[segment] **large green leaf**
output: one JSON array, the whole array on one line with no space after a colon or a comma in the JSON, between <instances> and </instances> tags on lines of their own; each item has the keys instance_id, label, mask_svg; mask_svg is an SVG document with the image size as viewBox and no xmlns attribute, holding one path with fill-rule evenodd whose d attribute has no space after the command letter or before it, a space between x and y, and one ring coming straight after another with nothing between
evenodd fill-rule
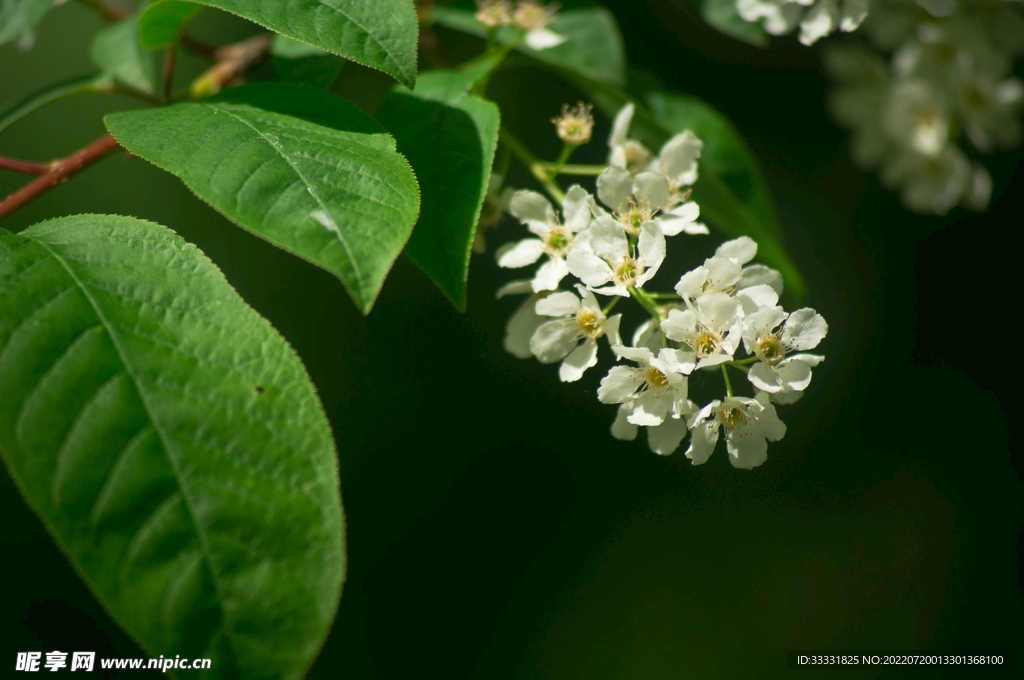
<instances>
[{"instance_id":1,"label":"large green leaf","mask_svg":"<svg viewBox=\"0 0 1024 680\"><path fill-rule=\"evenodd\" d=\"M164 227L132 218L86 215L48 221L15 235L0 229L0 454L22 494L79 573L116 621L153 657L210 657L213 667L196 678L301 678L316 656L335 616L344 574L344 533L335 445L315 389L296 354L270 324L249 307L201 252Z\"/></svg>"},{"instance_id":2,"label":"large green leaf","mask_svg":"<svg viewBox=\"0 0 1024 680\"><path fill-rule=\"evenodd\" d=\"M478 219L487 190L500 124L500 112L495 104L466 93L474 76L452 72L428 72L420 76L415 93L400 87L388 95L378 115L381 122L396 138L399 150L409 159L419 180L422 196L421 215L406 250L411 259L431 278L460 311L466 307L466 289L472 244Z\"/></svg>"},{"instance_id":3,"label":"large green leaf","mask_svg":"<svg viewBox=\"0 0 1024 680\"><path fill-rule=\"evenodd\" d=\"M52 4L54 0L0 0L0 45L27 37L33 33L37 24Z\"/></svg>"},{"instance_id":4,"label":"large green leaf","mask_svg":"<svg viewBox=\"0 0 1024 680\"><path fill-rule=\"evenodd\" d=\"M177 176L196 194L238 225L336 275L365 314L370 310L391 267L410 236L418 215L419 201L416 180L406 160L395 149L395 142L378 124L347 101L312 88L282 83L258 83L231 90L216 98L155 109L117 113L106 117L109 130L126 149Z\"/></svg>"},{"instance_id":5,"label":"large green leaf","mask_svg":"<svg viewBox=\"0 0 1024 680\"><path fill-rule=\"evenodd\" d=\"M769 37L759 22L747 22L739 16L736 6L736 0L702 0L701 7L701 15L708 23L723 33L740 40L759 47L767 47L769 43Z\"/></svg>"},{"instance_id":6,"label":"large green leaf","mask_svg":"<svg viewBox=\"0 0 1024 680\"><path fill-rule=\"evenodd\" d=\"M629 135L656 150L675 133L690 127L699 135L707 135L705 152L702 156L700 178L694 187L694 198L700 206L702 215L716 227L730 236L748 235L759 243L759 259L781 272L788 290L799 300L806 292L805 280L783 246L777 221L769 192L756 162L745 143L727 120L711 107L698 99L652 92L649 97L657 107L659 115L653 115L642 103L634 101L636 110ZM596 106L611 117L633 99L622 91L602 83L570 75L570 79L589 94Z\"/></svg>"},{"instance_id":7,"label":"large green leaf","mask_svg":"<svg viewBox=\"0 0 1024 680\"><path fill-rule=\"evenodd\" d=\"M284 35L389 74L408 87L413 87L416 81L418 46L418 20L413 0L197 0L202 4L228 11Z\"/></svg>"},{"instance_id":8,"label":"large green leaf","mask_svg":"<svg viewBox=\"0 0 1024 680\"><path fill-rule=\"evenodd\" d=\"M91 55L94 62L104 71L124 83L143 92L154 94L156 86L156 76L151 54L140 44L137 34L137 23L133 20L125 20L105 29L96 35L91 46Z\"/></svg>"},{"instance_id":9,"label":"large green leaf","mask_svg":"<svg viewBox=\"0 0 1024 680\"><path fill-rule=\"evenodd\" d=\"M605 8L566 10L559 13L549 28L567 38L565 42L553 48L535 51L520 41L514 49L546 65L570 71L589 78L621 86L626 82L626 61L623 39L614 16ZM448 8L435 8L431 15L434 21L445 27L483 37L487 34L486 29L475 19L473 11ZM507 44L517 40L521 32L510 29L499 31L498 39Z\"/></svg>"},{"instance_id":10,"label":"large green leaf","mask_svg":"<svg viewBox=\"0 0 1024 680\"><path fill-rule=\"evenodd\" d=\"M201 5L183 0L155 0L140 13L137 21L139 38L141 45L150 50L162 49L171 45L177 40L184 27L197 13L203 9Z\"/></svg>"}]
</instances>

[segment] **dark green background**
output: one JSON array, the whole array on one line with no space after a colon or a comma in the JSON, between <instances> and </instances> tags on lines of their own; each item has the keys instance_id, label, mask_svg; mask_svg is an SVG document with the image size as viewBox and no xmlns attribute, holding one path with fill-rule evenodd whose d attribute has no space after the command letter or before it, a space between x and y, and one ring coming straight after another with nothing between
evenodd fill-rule
<instances>
[{"instance_id":1,"label":"dark green background","mask_svg":"<svg viewBox=\"0 0 1024 680\"><path fill-rule=\"evenodd\" d=\"M85 212L131 214L166 224L203 248L244 296L296 346L319 389L339 443L351 566L338 619L311 678L766 678L786 675L785 650L799 648L1022 649L1018 553L1021 520L1019 460L1012 458L1008 417L1016 411L1019 298L1018 242L1024 186L1020 150L989 158L995 184L994 204L984 216L957 211L945 218L915 216L848 161L845 134L827 119L818 51L784 39L766 52L717 35L675 1L608 2L622 24L632 63L679 91L703 96L733 119L762 161L776 198L787 245L809 282L809 303L829 319L828 356L803 403L780 410L789 432L754 472L733 470L720 449L704 467L691 467L681 452L659 459L641 441L622 444L607 434L614 410L595 401L596 374L577 385L561 385L554 369L512 358L501 347L505 319L516 303L493 301L493 291L510 276L486 258L474 259L467 315L458 315L408 260L400 258L371 317L361 317L337 280L232 226L188 193L178 181L139 160L109 159L5 220L2 227L16 231L48 217ZM4 574L0 666L12 669L16 651L94 650L104 657L143 655L113 624L67 565L5 475L0 482ZM44 22L33 51L0 48L0 109L43 84L90 72L86 44L99 23L88 10L73 4L55 10ZM0 154L42 160L66 154L102 133L101 113L133 104L110 95L89 95L52 105L0 136ZM497 75L492 89L510 126L540 152L557 151L548 119L580 95L540 70L516 69ZM389 83L371 72L349 65L335 90L372 110ZM253 28L209 10L194 28L198 36L223 40L245 36ZM711 240L681 237L676 275L712 251ZM479 45L439 29L449 59L470 55ZM580 152L600 161L609 124L601 120L594 147ZM25 178L0 170L0 195L13 191ZM937 677L934 669L876 675ZM501 241L519 233L506 223Z\"/></svg>"}]
</instances>

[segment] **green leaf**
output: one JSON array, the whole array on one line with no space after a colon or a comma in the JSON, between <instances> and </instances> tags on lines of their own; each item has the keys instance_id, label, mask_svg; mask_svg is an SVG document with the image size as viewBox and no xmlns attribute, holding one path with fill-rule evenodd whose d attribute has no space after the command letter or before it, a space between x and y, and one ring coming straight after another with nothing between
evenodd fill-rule
<instances>
[{"instance_id":1,"label":"green leaf","mask_svg":"<svg viewBox=\"0 0 1024 680\"><path fill-rule=\"evenodd\" d=\"M137 32L137 23L133 20L125 20L105 29L96 35L91 46L91 57L99 68L129 86L152 95L156 89L156 76L151 54L139 43Z\"/></svg>"},{"instance_id":2,"label":"green leaf","mask_svg":"<svg viewBox=\"0 0 1024 680\"><path fill-rule=\"evenodd\" d=\"M767 47L769 43L769 37L759 22L748 22L741 18L737 12L735 0L703 0L701 8L701 15L708 23L723 33L739 40L758 47Z\"/></svg>"},{"instance_id":3,"label":"green leaf","mask_svg":"<svg viewBox=\"0 0 1024 680\"><path fill-rule=\"evenodd\" d=\"M53 0L0 0L0 45L32 35L37 25L44 15L51 7Z\"/></svg>"},{"instance_id":4,"label":"green leaf","mask_svg":"<svg viewBox=\"0 0 1024 680\"><path fill-rule=\"evenodd\" d=\"M759 259L779 270L789 291L797 300L804 296L807 287L802 275L790 258L783 244L769 191L753 155L728 121L707 104L694 98L658 93L649 94L662 120L622 91L598 82L577 77L569 77L575 84L590 95L591 100L605 115L612 117L627 103L634 101L636 109L629 135L656 151L673 135L692 125L695 133L704 139L706 146L700 162L700 178L694 186L694 198L700 206L702 216L723 232L731 236L747 235L759 243Z\"/></svg>"},{"instance_id":5,"label":"green leaf","mask_svg":"<svg viewBox=\"0 0 1024 680\"><path fill-rule=\"evenodd\" d=\"M110 614L153 657L211 657L207 678L301 678L319 652L335 616L345 569L343 522L335 447L325 414L300 359L278 333L239 297L213 263L167 228L132 218L86 214L44 222L16 235L0 229L0 454L17 486L75 568Z\"/></svg>"},{"instance_id":6,"label":"green leaf","mask_svg":"<svg viewBox=\"0 0 1024 680\"><path fill-rule=\"evenodd\" d=\"M126 149L181 178L193 192L238 225L338 276L361 311L368 314L392 265L409 238L419 211L418 184L406 160L395 149L395 141L374 121L345 100L308 87L282 83L258 83L230 90L216 98L155 109L115 113L106 118L108 129Z\"/></svg>"},{"instance_id":7,"label":"green leaf","mask_svg":"<svg viewBox=\"0 0 1024 680\"><path fill-rule=\"evenodd\" d=\"M512 29L505 29L499 32L498 39L505 44L516 44L516 50L546 65L561 69L603 82L623 86L626 81L626 61L623 39L614 16L605 8L592 8L561 11L549 27L553 31L567 38L566 42L547 50L534 50L519 41L522 32ZM451 29L483 37L487 35L486 29L475 19L473 11L448 8L434 8L431 17L439 24Z\"/></svg>"},{"instance_id":8,"label":"green leaf","mask_svg":"<svg viewBox=\"0 0 1024 680\"><path fill-rule=\"evenodd\" d=\"M690 129L704 141L704 147L700 162L701 171L716 176L728 186L739 201L768 232L777 236L780 232L769 188L753 152L732 123L713 107L696 97L654 91L649 93L646 99L653 117L672 133Z\"/></svg>"},{"instance_id":9,"label":"green leaf","mask_svg":"<svg viewBox=\"0 0 1024 680\"><path fill-rule=\"evenodd\" d=\"M203 4L233 13L281 34L386 73L411 89L416 83L418 45L418 20L413 0L198 0Z\"/></svg>"},{"instance_id":10,"label":"green leaf","mask_svg":"<svg viewBox=\"0 0 1024 680\"><path fill-rule=\"evenodd\" d=\"M139 40L142 46L150 50L162 49L170 46L176 41L186 25L195 15L203 9L202 5L182 0L155 0L141 12L137 20Z\"/></svg>"},{"instance_id":11,"label":"green leaf","mask_svg":"<svg viewBox=\"0 0 1024 680\"><path fill-rule=\"evenodd\" d=\"M466 287L473 239L488 186L500 125L500 113L496 104L466 93L475 77L461 73L437 71L421 74L414 93L400 87L388 95L378 115L379 119L397 140L399 151L409 159L420 182L422 205L420 217L406 250L411 259L429 276L460 311L466 308Z\"/></svg>"},{"instance_id":12,"label":"green leaf","mask_svg":"<svg viewBox=\"0 0 1024 680\"><path fill-rule=\"evenodd\" d=\"M323 50L277 34L272 42L271 51L276 73L281 80L309 85L321 89L329 89L337 78L344 64L344 60Z\"/></svg>"}]
</instances>

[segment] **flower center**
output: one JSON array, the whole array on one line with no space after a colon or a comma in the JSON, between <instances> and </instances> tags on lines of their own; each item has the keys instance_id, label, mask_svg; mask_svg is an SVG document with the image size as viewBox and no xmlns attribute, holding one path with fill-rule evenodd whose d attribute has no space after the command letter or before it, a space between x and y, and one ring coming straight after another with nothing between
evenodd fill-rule
<instances>
[{"instance_id":1,"label":"flower center","mask_svg":"<svg viewBox=\"0 0 1024 680\"><path fill-rule=\"evenodd\" d=\"M693 343L693 348L699 358L705 358L714 354L718 351L720 344L719 338L715 334L706 329L699 332L695 337Z\"/></svg>"},{"instance_id":2,"label":"flower center","mask_svg":"<svg viewBox=\"0 0 1024 680\"><path fill-rule=\"evenodd\" d=\"M648 366L645 371L645 379L650 388L658 390L664 389L669 386L669 381L666 375L660 370L653 366Z\"/></svg>"},{"instance_id":3,"label":"flower center","mask_svg":"<svg viewBox=\"0 0 1024 680\"><path fill-rule=\"evenodd\" d=\"M495 28L509 24L512 20L510 6L507 0L477 0L478 10L476 14L476 19L488 28Z\"/></svg>"},{"instance_id":4,"label":"flower center","mask_svg":"<svg viewBox=\"0 0 1024 680\"><path fill-rule=\"evenodd\" d=\"M618 223L623 227L624 231L633 236L638 236L643 223L652 219L654 211L649 207L649 203L645 202L641 205L631 198L630 203L628 208L616 214Z\"/></svg>"},{"instance_id":5,"label":"flower center","mask_svg":"<svg viewBox=\"0 0 1024 680\"><path fill-rule=\"evenodd\" d=\"M736 427L746 421L748 416L743 410L734 406L728 408L720 409L717 415L717 419L721 425L725 427L727 431L731 431Z\"/></svg>"},{"instance_id":6,"label":"flower center","mask_svg":"<svg viewBox=\"0 0 1024 680\"><path fill-rule=\"evenodd\" d=\"M632 287L635 283L637 277L642 270L641 266L634 258L626 256L614 270L615 283L627 287Z\"/></svg>"},{"instance_id":7,"label":"flower center","mask_svg":"<svg viewBox=\"0 0 1024 680\"><path fill-rule=\"evenodd\" d=\"M575 321L582 334L591 338L596 338L601 333L602 327L601 321L593 311L586 309L580 309L576 314Z\"/></svg>"},{"instance_id":8,"label":"flower center","mask_svg":"<svg viewBox=\"0 0 1024 680\"><path fill-rule=\"evenodd\" d=\"M573 108L563 104L562 115L552 120L556 127L558 136L564 142L572 146L580 146L588 143L591 139L594 126L594 119L592 113L592 105L579 103Z\"/></svg>"},{"instance_id":9,"label":"flower center","mask_svg":"<svg viewBox=\"0 0 1024 680\"><path fill-rule=\"evenodd\" d=\"M531 31L545 28L553 18L554 10L543 6L536 2L521 0L518 4L514 16L515 23L524 30Z\"/></svg>"},{"instance_id":10,"label":"flower center","mask_svg":"<svg viewBox=\"0 0 1024 680\"><path fill-rule=\"evenodd\" d=\"M564 256L567 252L572 242L572 234L562 226L554 226L549 231L544 239L548 253L553 256Z\"/></svg>"},{"instance_id":11,"label":"flower center","mask_svg":"<svg viewBox=\"0 0 1024 680\"><path fill-rule=\"evenodd\" d=\"M769 363L774 363L782 359L785 355L785 349L779 337L774 334L769 334L758 339L756 346L756 353L759 358Z\"/></svg>"},{"instance_id":12,"label":"flower center","mask_svg":"<svg viewBox=\"0 0 1024 680\"><path fill-rule=\"evenodd\" d=\"M648 164L652 158L652 154L648 149L638 142L631 140L627 140L623 146L625 154L626 164L626 168L630 173L635 175L643 170Z\"/></svg>"}]
</instances>

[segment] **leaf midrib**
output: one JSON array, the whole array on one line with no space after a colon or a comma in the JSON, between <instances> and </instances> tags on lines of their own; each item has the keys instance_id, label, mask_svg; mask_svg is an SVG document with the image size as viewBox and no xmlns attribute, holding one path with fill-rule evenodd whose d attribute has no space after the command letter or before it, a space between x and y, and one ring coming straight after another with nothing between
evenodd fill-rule
<instances>
[{"instance_id":1,"label":"leaf midrib","mask_svg":"<svg viewBox=\"0 0 1024 680\"><path fill-rule=\"evenodd\" d=\"M89 290L63 258L46 243L40 240L32 239L37 243L61 265L89 303L111 341L135 388L150 423L159 438L166 458L172 470L185 507L200 544L203 560L210 572L222 622L227 621L219 575L209 557L210 549L207 537L197 520L193 505L183 481L181 472L173 456L169 454L168 438L159 422L153 415L153 410L148 402L140 381L114 331L114 327L108 320ZM233 649L234 645L232 637L225 635Z\"/></svg>"},{"instance_id":2,"label":"leaf midrib","mask_svg":"<svg viewBox=\"0 0 1024 680\"><path fill-rule=\"evenodd\" d=\"M232 118L250 129L265 143L275 151L285 161L306 187L310 194L325 213L333 217L333 211L323 201L315 188L281 148L267 137L255 126L241 116L228 109L210 105L216 111L222 111ZM363 280L364 273L360 269L350 247L339 229L333 232L344 249L346 256L354 274L355 283L358 288L359 296L361 301L365 300L366 296Z\"/></svg>"}]
</instances>

